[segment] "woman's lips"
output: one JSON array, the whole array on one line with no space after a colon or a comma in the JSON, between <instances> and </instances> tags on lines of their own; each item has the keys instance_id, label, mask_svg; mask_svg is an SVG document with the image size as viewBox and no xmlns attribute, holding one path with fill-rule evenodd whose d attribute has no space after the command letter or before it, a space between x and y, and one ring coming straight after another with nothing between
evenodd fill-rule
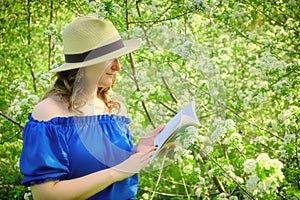
<instances>
[{"instance_id":1,"label":"woman's lips","mask_svg":"<svg viewBox=\"0 0 300 200\"><path fill-rule=\"evenodd\" d=\"M112 78L114 75L113 73L106 73L106 75Z\"/></svg>"}]
</instances>

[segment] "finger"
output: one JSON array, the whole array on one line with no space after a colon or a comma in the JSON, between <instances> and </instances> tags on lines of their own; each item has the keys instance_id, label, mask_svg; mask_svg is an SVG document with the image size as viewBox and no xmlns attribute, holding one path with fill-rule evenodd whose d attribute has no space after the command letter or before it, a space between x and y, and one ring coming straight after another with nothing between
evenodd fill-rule
<instances>
[{"instance_id":1,"label":"finger","mask_svg":"<svg viewBox=\"0 0 300 200\"><path fill-rule=\"evenodd\" d=\"M163 124L161 125L155 129L151 132L151 135L155 137L165 128L165 124Z\"/></svg>"},{"instance_id":2,"label":"finger","mask_svg":"<svg viewBox=\"0 0 300 200\"><path fill-rule=\"evenodd\" d=\"M158 135L165 127L165 124L160 125L157 129L156 127L155 131Z\"/></svg>"},{"instance_id":3,"label":"finger","mask_svg":"<svg viewBox=\"0 0 300 200\"><path fill-rule=\"evenodd\" d=\"M161 125L152 131L150 132L149 136L155 136L159 134L165 127L165 124L163 124Z\"/></svg>"}]
</instances>

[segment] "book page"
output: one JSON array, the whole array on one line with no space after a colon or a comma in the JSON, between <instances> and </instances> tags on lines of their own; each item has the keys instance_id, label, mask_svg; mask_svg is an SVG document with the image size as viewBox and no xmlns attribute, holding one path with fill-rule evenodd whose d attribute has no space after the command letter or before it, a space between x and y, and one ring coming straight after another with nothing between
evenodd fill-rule
<instances>
[{"instance_id":1,"label":"book page","mask_svg":"<svg viewBox=\"0 0 300 200\"><path fill-rule=\"evenodd\" d=\"M196 115L194 102L191 102L175 115L166 125L166 126L162 132L158 135L156 137L154 141L154 145L158 145L156 152L152 155L151 162L157 154L158 153L163 149L164 149L174 144L175 139L179 136L180 132L180 131L177 130L184 130L189 126L197 126L200 124L197 115Z\"/></svg>"}]
</instances>

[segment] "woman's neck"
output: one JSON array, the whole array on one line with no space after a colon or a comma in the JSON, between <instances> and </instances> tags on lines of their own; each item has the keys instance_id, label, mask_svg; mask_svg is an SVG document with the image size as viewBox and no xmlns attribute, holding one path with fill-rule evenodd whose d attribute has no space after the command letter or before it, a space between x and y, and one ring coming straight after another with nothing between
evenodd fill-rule
<instances>
[{"instance_id":1,"label":"woman's neck","mask_svg":"<svg viewBox=\"0 0 300 200\"><path fill-rule=\"evenodd\" d=\"M109 114L108 109L104 102L101 98L98 97L97 92L96 90L93 94L91 94L86 103L83 107L80 108L80 111L82 111L84 115L92 115L105 114Z\"/></svg>"}]
</instances>

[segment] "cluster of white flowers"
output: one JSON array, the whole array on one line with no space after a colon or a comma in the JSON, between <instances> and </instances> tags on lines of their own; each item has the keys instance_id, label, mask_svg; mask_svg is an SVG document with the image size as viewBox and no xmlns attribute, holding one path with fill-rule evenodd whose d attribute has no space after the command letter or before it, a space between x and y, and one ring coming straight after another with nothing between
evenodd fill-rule
<instances>
[{"instance_id":1,"label":"cluster of white flowers","mask_svg":"<svg viewBox=\"0 0 300 200\"><path fill-rule=\"evenodd\" d=\"M282 79L275 83L273 86L274 91L279 94L286 90L286 88L290 87L292 83L286 78L282 78Z\"/></svg>"},{"instance_id":2,"label":"cluster of white flowers","mask_svg":"<svg viewBox=\"0 0 300 200\"><path fill-rule=\"evenodd\" d=\"M58 31L56 25L52 23L51 22L48 26L48 27L44 32L45 35L54 35L58 33Z\"/></svg>"},{"instance_id":3,"label":"cluster of white flowers","mask_svg":"<svg viewBox=\"0 0 300 200\"><path fill-rule=\"evenodd\" d=\"M156 26L151 29L147 35L147 40L151 40L151 41L155 46L156 47L163 50L169 51L177 55L181 56L185 58L190 58L195 55L194 54L195 50L201 50L197 47L200 46L194 41L193 41L185 36L187 35L178 34L176 29L172 29L172 26L163 25L159 26ZM180 23L176 20L173 20L172 24L173 23Z\"/></svg>"},{"instance_id":4,"label":"cluster of white flowers","mask_svg":"<svg viewBox=\"0 0 300 200\"><path fill-rule=\"evenodd\" d=\"M191 174L194 170L192 169L194 169L192 164L189 164L184 166L182 172L183 170L183 173L187 174Z\"/></svg>"},{"instance_id":5,"label":"cluster of white flowers","mask_svg":"<svg viewBox=\"0 0 300 200\"><path fill-rule=\"evenodd\" d=\"M203 3L204 3L204 0L194 0L190 1L187 1L185 2L189 9L196 9L197 10L201 8Z\"/></svg>"},{"instance_id":6,"label":"cluster of white flowers","mask_svg":"<svg viewBox=\"0 0 300 200\"><path fill-rule=\"evenodd\" d=\"M178 40L176 40L174 36L171 33L173 32L167 26L163 25L161 26L156 26L152 28L150 34L148 34L149 39L151 39L157 48L158 47L164 49L168 49L172 47L177 44L180 40L182 38L178 38ZM176 33L175 31L174 33Z\"/></svg>"},{"instance_id":7,"label":"cluster of white flowers","mask_svg":"<svg viewBox=\"0 0 300 200\"><path fill-rule=\"evenodd\" d=\"M243 101L243 106L246 110L247 109L251 108L251 105L249 104L253 103L253 91L252 91L248 89L247 89L244 91L239 90L237 93L237 94L242 101Z\"/></svg>"},{"instance_id":8,"label":"cluster of white flowers","mask_svg":"<svg viewBox=\"0 0 300 200\"><path fill-rule=\"evenodd\" d=\"M121 13L122 9L120 5L115 3L112 5L112 12L113 14L117 14Z\"/></svg>"},{"instance_id":9,"label":"cluster of white flowers","mask_svg":"<svg viewBox=\"0 0 300 200\"><path fill-rule=\"evenodd\" d=\"M14 164L13 168L15 169L19 169L20 164L19 160Z\"/></svg>"},{"instance_id":10,"label":"cluster of white flowers","mask_svg":"<svg viewBox=\"0 0 300 200\"><path fill-rule=\"evenodd\" d=\"M190 150L185 149L180 146L177 146L174 150L175 154L174 156L174 160L178 160L176 161L180 163L184 160L182 159L188 160L192 160L194 159L193 152Z\"/></svg>"},{"instance_id":11,"label":"cluster of white flowers","mask_svg":"<svg viewBox=\"0 0 300 200\"><path fill-rule=\"evenodd\" d=\"M264 126L270 127L269 126L274 130L277 131L278 129L278 121L273 119L268 119L264 122Z\"/></svg>"},{"instance_id":12,"label":"cluster of white flowers","mask_svg":"<svg viewBox=\"0 0 300 200\"><path fill-rule=\"evenodd\" d=\"M227 173L224 173L225 180L228 184L233 183L235 184L234 181L238 182L239 184L243 184L244 182L243 178L239 177L241 176L236 175L234 166L233 166L229 164L228 165L224 165L223 168L226 172Z\"/></svg>"},{"instance_id":13,"label":"cluster of white flowers","mask_svg":"<svg viewBox=\"0 0 300 200\"><path fill-rule=\"evenodd\" d=\"M145 200L151 199L150 198L150 197L149 193L143 193L142 198Z\"/></svg>"},{"instance_id":14,"label":"cluster of white flowers","mask_svg":"<svg viewBox=\"0 0 300 200\"><path fill-rule=\"evenodd\" d=\"M283 121L285 130L288 131L292 129L292 128L297 126L299 117L300 117L300 107L296 106L290 106L290 108L289 108L278 115L278 119L282 121Z\"/></svg>"},{"instance_id":15,"label":"cluster of white flowers","mask_svg":"<svg viewBox=\"0 0 300 200\"><path fill-rule=\"evenodd\" d=\"M256 62L256 65L260 67L261 67L262 70L267 71L272 71L279 70L281 71L287 69L285 68L289 66L290 65L281 60L279 60L268 51L266 51L262 54L261 58L260 56Z\"/></svg>"},{"instance_id":16,"label":"cluster of white flowers","mask_svg":"<svg viewBox=\"0 0 300 200\"><path fill-rule=\"evenodd\" d=\"M225 127L221 125L222 126L217 126L213 132L211 133L210 138L212 144L214 144L224 139L226 134L226 129Z\"/></svg>"},{"instance_id":17,"label":"cluster of white flowers","mask_svg":"<svg viewBox=\"0 0 300 200\"><path fill-rule=\"evenodd\" d=\"M36 74L35 77L37 81L37 83L41 86L43 87L41 88L48 89L51 85L51 73L49 72L43 73L45 72L40 72Z\"/></svg>"},{"instance_id":18,"label":"cluster of white flowers","mask_svg":"<svg viewBox=\"0 0 300 200\"><path fill-rule=\"evenodd\" d=\"M207 13L211 12L217 3L219 1L215 0L210 1L202 0L189 0L184 2L186 3L186 4L189 9L194 10L204 9Z\"/></svg>"},{"instance_id":19,"label":"cluster of white flowers","mask_svg":"<svg viewBox=\"0 0 300 200\"><path fill-rule=\"evenodd\" d=\"M182 56L180 57L186 58L190 56L191 55L192 47L192 42L188 40L179 45L174 48L170 49L170 51L177 55Z\"/></svg>"},{"instance_id":20,"label":"cluster of white flowers","mask_svg":"<svg viewBox=\"0 0 300 200\"><path fill-rule=\"evenodd\" d=\"M296 152L298 148L294 149L297 145L296 143L297 139L297 135L293 133L291 134L287 134L284 136L284 140L282 145L279 146L278 151L281 159L286 159L290 157L291 157L294 152L299 156L300 155L300 151Z\"/></svg>"},{"instance_id":21,"label":"cluster of white flowers","mask_svg":"<svg viewBox=\"0 0 300 200\"><path fill-rule=\"evenodd\" d=\"M49 37L51 36L52 41L51 41L55 48L54 51L56 50L56 47L59 51L62 47L62 41L61 32L58 32L58 30L55 24L51 23L50 23L47 28L44 32L45 35Z\"/></svg>"},{"instance_id":22,"label":"cluster of white flowers","mask_svg":"<svg viewBox=\"0 0 300 200\"><path fill-rule=\"evenodd\" d=\"M269 138L267 137L262 135L258 135L260 136L255 137L253 142L256 144L259 144L268 145L267 142L268 144Z\"/></svg>"},{"instance_id":23,"label":"cluster of white flowers","mask_svg":"<svg viewBox=\"0 0 300 200\"><path fill-rule=\"evenodd\" d=\"M242 140L242 136L237 132L235 123L232 119L222 120L216 119L212 125L214 128L214 130L210 133L208 135L209 141L211 145L213 145L218 142L222 141L226 144L229 144L234 143L234 144L239 146L241 144Z\"/></svg>"},{"instance_id":24,"label":"cluster of white flowers","mask_svg":"<svg viewBox=\"0 0 300 200\"><path fill-rule=\"evenodd\" d=\"M196 189L195 194L197 197L201 197L203 199L207 199L207 200L211 199L207 196L209 196L209 188L206 183L205 178L204 178L200 176L199 177L199 181L197 185L198 187Z\"/></svg>"},{"instance_id":25,"label":"cluster of white flowers","mask_svg":"<svg viewBox=\"0 0 300 200\"><path fill-rule=\"evenodd\" d=\"M105 6L102 2L93 0L84 0L83 3L89 7L90 14L89 15L97 16L99 18L103 18L105 14Z\"/></svg>"},{"instance_id":26,"label":"cluster of white flowers","mask_svg":"<svg viewBox=\"0 0 300 200\"><path fill-rule=\"evenodd\" d=\"M260 197L264 196L266 194L271 194L272 192L276 192L280 182L282 182L284 178L283 171L282 173L283 164L277 159L270 159L269 155L265 153L260 153L256 159L250 159L246 160L243 164L244 168L244 172L249 175L249 177L246 183L246 186L249 191L254 195L258 195Z\"/></svg>"},{"instance_id":27,"label":"cluster of white flowers","mask_svg":"<svg viewBox=\"0 0 300 200\"><path fill-rule=\"evenodd\" d=\"M291 142L296 140L296 134L286 134L284 138L284 144L290 144Z\"/></svg>"},{"instance_id":28,"label":"cluster of white flowers","mask_svg":"<svg viewBox=\"0 0 300 200\"><path fill-rule=\"evenodd\" d=\"M246 160L243 164L244 168L244 172L248 173L246 174L251 174L255 173L256 169L256 160L253 159L250 159Z\"/></svg>"},{"instance_id":29,"label":"cluster of white flowers","mask_svg":"<svg viewBox=\"0 0 300 200\"><path fill-rule=\"evenodd\" d=\"M268 101L268 99L264 93L264 91L268 89L268 85L264 82L262 82L259 86L252 89L247 89L244 91L238 90L237 94L239 98L239 99L243 101L243 108L247 109L251 109L253 104L254 106L255 104L261 106ZM249 87L251 87L256 84L254 84L254 82L249 80L248 85L249 83Z\"/></svg>"},{"instance_id":30,"label":"cluster of white flowers","mask_svg":"<svg viewBox=\"0 0 300 200\"><path fill-rule=\"evenodd\" d=\"M159 5L158 6L159 2L160 1L152 0L151 3L151 5L147 5L145 8L145 11L149 11L149 13L154 13L160 11L157 9L161 9Z\"/></svg>"},{"instance_id":31,"label":"cluster of white flowers","mask_svg":"<svg viewBox=\"0 0 300 200\"><path fill-rule=\"evenodd\" d=\"M9 90L16 94L15 98L14 98L10 104L10 106L8 109L8 114L15 120L20 116L26 114L27 114L27 109L34 105L35 104L39 101L39 97L37 95L30 93L31 92L26 89L26 85L24 82L20 82L16 84L14 83L10 85Z\"/></svg>"},{"instance_id":32,"label":"cluster of white flowers","mask_svg":"<svg viewBox=\"0 0 300 200\"><path fill-rule=\"evenodd\" d=\"M24 195L24 200L29 200L33 197L32 196L31 192L26 192Z\"/></svg>"},{"instance_id":33,"label":"cluster of white flowers","mask_svg":"<svg viewBox=\"0 0 300 200\"><path fill-rule=\"evenodd\" d=\"M238 197L236 196L228 196L230 195L226 193L222 193L216 196L218 197L215 199L220 200L238 200Z\"/></svg>"},{"instance_id":34,"label":"cluster of white flowers","mask_svg":"<svg viewBox=\"0 0 300 200\"><path fill-rule=\"evenodd\" d=\"M146 101L148 99L149 95L149 93L147 92L137 91L139 92L136 92L138 99L138 100L142 101Z\"/></svg>"}]
</instances>

